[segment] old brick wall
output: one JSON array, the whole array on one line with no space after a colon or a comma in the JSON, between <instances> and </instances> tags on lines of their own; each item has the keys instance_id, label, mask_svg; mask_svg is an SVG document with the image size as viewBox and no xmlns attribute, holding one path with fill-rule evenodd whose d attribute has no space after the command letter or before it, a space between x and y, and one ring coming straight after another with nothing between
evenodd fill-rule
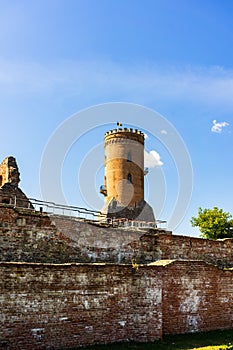
<instances>
[{"instance_id":1,"label":"old brick wall","mask_svg":"<svg viewBox=\"0 0 233 350\"><path fill-rule=\"evenodd\" d=\"M51 265L47 264L1 263L0 268L1 277L0 286L1 295L0 300L0 348L13 350L44 349L57 349L68 348L97 343L109 343L119 341L135 340L142 341L152 341L162 337L162 307L161 303L162 287L161 267L149 268L145 266L137 270L128 265L84 264Z\"/></svg>"},{"instance_id":2,"label":"old brick wall","mask_svg":"<svg viewBox=\"0 0 233 350\"><path fill-rule=\"evenodd\" d=\"M46 262L51 263L57 262L78 261L80 260L79 248L69 245L69 239L63 236L62 233L58 232L48 216L29 210L13 208L10 206L4 206L0 205L0 261Z\"/></svg>"},{"instance_id":3,"label":"old brick wall","mask_svg":"<svg viewBox=\"0 0 233 350\"><path fill-rule=\"evenodd\" d=\"M149 265L139 265L137 270L130 265L103 264L67 264L63 265L19 263L1 263L0 302L1 311L0 318L0 347L4 349L64 349L97 343L106 343L131 340L140 341L152 341L161 338L163 334L183 333L233 328L233 270L223 270L200 261L172 261L162 260Z\"/></svg>"},{"instance_id":4,"label":"old brick wall","mask_svg":"<svg viewBox=\"0 0 233 350\"><path fill-rule=\"evenodd\" d=\"M100 227L67 217L49 216L43 213L0 205L0 261L48 262L52 263L75 262L93 262L97 261L112 262L130 262L135 253L135 249L129 245L132 242L138 242L144 232L118 230L118 229Z\"/></svg>"},{"instance_id":5,"label":"old brick wall","mask_svg":"<svg viewBox=\"0 0 233 350\"><path fill-rule=\"evenodd\" d=\"M162 259L191 260L202 260L223 267L229 267L233 266L233 239L228 239L215 241L198 238L170 234L165 231L160 231L152 229L147 231L133 230L129 230L121 228L102 227L79 220L62 216L49 216L45 213L36 212L32 210L21 209L0 204L0 261L16 261L62 263L67 262L101 262L124 263L131 263L133 257L139 263L148 263Z\"/></svg>"},{"instance_id":6,"label":"old brick wall","mask_svg":"<svg viewBox=\"0 0 233 350\"><path fill-rule=\"evenodd\" d=\"M232 312L233 304L233 270L221 270L216 267L200 261L175 261L166 263L165 260L164 267L165 271L163 279L163 293L162 297L163 319L163 334L177 334L182 333L207 331L219 329L233 329L233 316Z\"/></svg>"},{"instance_id":7,"label":"old brick wall","mask_svg":"<svg viewBox=\"0 0 233 350\"><path fill-rule=\"evenodd\" d=\"M88 261L105 261L122 263L123 262L131 262L133 256L138 263L149 263L159 259L194 260L201 260L223 267L229 267L233 266L233 239L227 239L216 241L193 237L177 235L172 235L163 231L159 231L155 229L151 229L147 231L137 231L112 228L102 228L81 222L73 221L69 219L56 216L52 219L58 230L73 241L73 244L79 246L84 253L85 251L90 260Z\"/></svg>"},{"instance_id":8,"label":"old brick wall","mask_svg":"<svg viewBox=\"0 0 233 350\"><path fill-rule=\"evenodd\" d=\"M151 238L154 243L154 247L158 247L158 251L161 259L174 259L178 260L182 259L186 260L190 259L193 260L201 260L217 265L221 267L229 267L233 266L233 239L227 238L229 239L217 240L217 241L193 237L184 236L178 235L168 235L157 235L155 239Z\"/></svg>"}]
</instances>

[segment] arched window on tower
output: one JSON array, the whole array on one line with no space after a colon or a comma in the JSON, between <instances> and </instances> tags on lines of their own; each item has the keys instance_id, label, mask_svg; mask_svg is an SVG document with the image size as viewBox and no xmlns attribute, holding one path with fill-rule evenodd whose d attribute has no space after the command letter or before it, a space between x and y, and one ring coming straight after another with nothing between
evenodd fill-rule
<instances>
[{"instance_id":1,"label":"arched window on tower","mask_svg":"<svg viewBox=\"0 0 233 350\"><path fill-rule=\"evenodd\" d=\"M128 162L132 162L132 157L131 152L128 152L127 159Z\"/></svg>"},{"instance_id":2,"label":"arched window on tower","mask_svg":"<svg viewBox=\"0 0 233 350\"><path fill-rule=\"evenodd\" d=\"M127 182L132 184L132 176L129 172L127 179Z\"/></svg>"}]
</instances>

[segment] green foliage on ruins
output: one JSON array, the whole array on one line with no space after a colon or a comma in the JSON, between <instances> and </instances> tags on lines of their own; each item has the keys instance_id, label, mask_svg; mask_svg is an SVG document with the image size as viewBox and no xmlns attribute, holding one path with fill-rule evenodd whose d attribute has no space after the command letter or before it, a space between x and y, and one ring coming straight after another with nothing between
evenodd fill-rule
<instances>
[{"instance_id":1,"label":"green foliage on ruins","mask_svg":"<svg viewBox=\"0 0 233 350\"><path fill-rule=\"evenodd\" d=\"M212 208L214 209L198 208L198 217L192 217L190 221L193 227L198 226L201 233L201 237L208 239L214 239L212 240L227 238L233 238L233 222L231 214L222 210L217 207Z\"/></svg>"}]
</instances>

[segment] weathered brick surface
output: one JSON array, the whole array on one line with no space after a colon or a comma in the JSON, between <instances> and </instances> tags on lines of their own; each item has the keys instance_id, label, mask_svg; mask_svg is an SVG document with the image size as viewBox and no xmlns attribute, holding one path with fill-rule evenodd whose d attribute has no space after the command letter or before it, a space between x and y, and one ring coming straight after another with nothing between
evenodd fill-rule
<instances>
[{"instance_id":1,"label":"weathered brick surface","mask_svg":"<svg viewBox=\"0 0 233 350\"><path fill-rule=\"evenodd\" d=\"M97 343L108 343L118 341L136 340L141 341L152 341L162 337L162 311L161 301L162 291L161 267L153 268L142 267L137 270L128 265L108 265L102 264L96 265L90 264L52 265L13 263L0 263L1 281L0 287L1 293L0 303L1 307L0 326L0 347L8 349L55 349L68 348Z\"/></svg>"},{"instance_id":2,"label":"weathered brick surface","mask_svg":"<svg viewBox=\"0 0 233 350\"><path fill-rule=\"evenodd\" d=\"M59 216L49 216L44 213L36 212L29 210L17 209L10 206L6 206L0 205L0 261L10 261L43 262L59 263L68 262L101 262L130 263L133 257L139 263L149 263L159 259L196 260L202 260L223 267L229 267L233 266L233 240L229 239L214 241L191 237L175 235L152 229L145 231L120 229L121 228L102 227L72 218Z\"/></svg>"},{"instance_id":3,"label":"weathered brick surface","mask_svg":"<svg viewBox=\"0 0 233 350\"><path fill-rule=\"evenodd\" d=\"M5 261L43 262L56 262L79 261L80 259L79 248L68 244L70 240L66 237L62 237L62 233L58 232L56 228L52 223L49 217L38 212L33 213L31 210L14 209L9 206L0 207L0 260Z\"/></svg>"},{"instance_id":4,"label":"weathered brick surface","mask_svg":"<svg viewBox=\"0 0 233 350\"><path fill-rule=\"evenodd\" d=\"M1 294L0 301L1 312L0 319L0 346L4 349L63 349L97 343L106 343L131 340L140 341L151 341L162 338L162 334L182 333L233 328L233 271L220 269L203 262L193 261L161 261L151 265L140 265L137 270L130 265L92 264L76 264L56 265L52 264L0 263L1 278L0 289Z\"/></svg>"},{"instance_id":5,"label":"weathered brick surface","mask_svg":"<svg viewBox=\"0 0 233 350\"><path fill-rule=\"evenodd\" d=\"M216 241L193 237L182 236L176 235L158 235L154 240L154 246L157 246L159 250L161 259L180 259L203 260L210 263L217 265L221 267L229 267L233 266L233 239L229 239L231 238Z\"/></svg>"},{"instance_id":6,"label":"weathered brick surface","mask_svg":"<svg viewBox=\"0 0 233 350\"><path fill-rule=\"evenodd\" d=\"M20 175L16 161L14 157L6 157L0 165L0 203L11 204L17 205L18 207L32 208L32 205L26 196L23 192L18 186L20 179Z\"/></svg>"},{"instance_id":7,"label":"weathered brick surface","mask_svg":"<svg viewBox=\"0 0 233 350\"><path fill-rule=\"evenodd\" d=\"M20 181L20 175L19 170L17 165L16 160L14 157L10 156L11 157L6 157L0 165L0 187L4 185L6 183L10 183L15 186L19 186L18 185Z\"/></svg>"},{"instance_id":8,"label":"weathered brick surface","mask_svg":"<svg viewBox=\"0 0 233 350\"><path fill-rule=\"evenodd\" d=\"M170 334L233 328L233 269L223 270L213 265L226 266L233 266L232 240L212 241L189 237L172 235L167 233L157 234L154 229L147 232L102 227L66 217L52 216L30 210L17 209L6 205L0 205L0 271L1 275L0 286L0 349L62 349L90 344L132 340L143 341L151 341L161 338L163 334ZM118 263L131 261L133 257L137 263L155 262L148 265L139 265L138 269L130 265L111 264L106 262ZM105 263L91 264L83 263L96 261ZM48 264L74 262L70 264Z\"/></svg>"},{"instance_id":9,"label":"weathered brick surface","mask_svg":"<svg viewBox=\"0 0 233 350\"><path fill-rule=\"evenodd\" d=\"M232 312L233 304L233 270L221 270L216 267L200 261L176 261L163 266L166 271L163 276L163 293L162 297L163 317L163 334L172 334L214 330L219 329L229 329L233 328L233 316Z\"/></svg>"}]
</instances>

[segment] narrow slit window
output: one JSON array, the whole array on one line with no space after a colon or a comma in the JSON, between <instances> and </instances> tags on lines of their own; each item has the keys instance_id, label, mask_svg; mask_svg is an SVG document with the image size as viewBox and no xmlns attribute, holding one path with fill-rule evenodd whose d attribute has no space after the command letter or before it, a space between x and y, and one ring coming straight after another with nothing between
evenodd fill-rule
<instances>
[{"instance_id":1,"label":"narrow slit window","mask_svg":"<svg viewBox=\"0 0 233 350\"><path fill-rule=\"evenodd\" d=\"M129 181L127 182L132 184L132 176L129 172L128 176L127 180Z\"/></svg>"}]
</instances>

